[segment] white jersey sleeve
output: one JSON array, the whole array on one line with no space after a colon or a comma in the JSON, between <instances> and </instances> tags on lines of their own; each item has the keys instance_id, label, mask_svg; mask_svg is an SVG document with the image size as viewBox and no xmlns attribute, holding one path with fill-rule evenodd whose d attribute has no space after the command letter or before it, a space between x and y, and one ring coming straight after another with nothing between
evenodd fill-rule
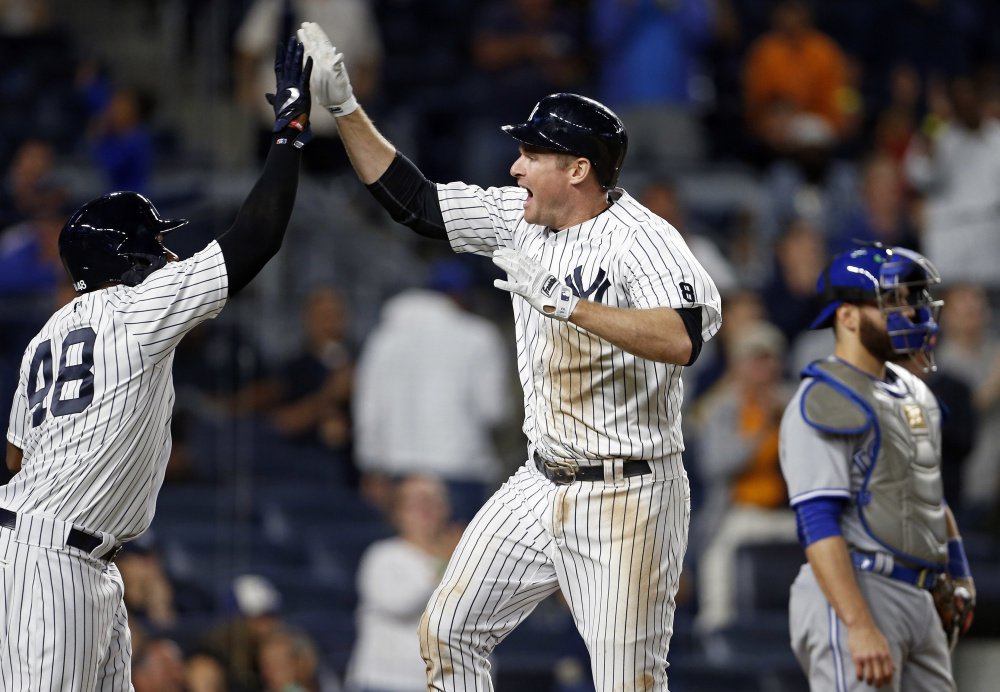
<instances>
[{"instance_id":1,"label":"white jersey sleeve","mask_svg":"<svg viewBox=\"0 0 1000 692\"><path fill-rule=\"evenodd\" d=\"M135 339L143 353L158 361L170 353L185 334L202 321L215 317L225 305L228 295L228 279L223 255L218 243L213 241L203 249L186 260L169 263L138 285L114 296L120 302L116 306L121 313L131 336Z\"/></svg>"},{"instance_id":2,"label":"white jersey sleeve","mask_svg":"<svg viewBox=\"0 0 1000 692\"><path fill-rule=\"evenodd\" d=\"M9 421L7 436L8 441L23 451L25 447L25 439L29 408L27 397L27 371L22 367L20 372L18 385L14 395Z\"/></svg>"},{"instance_id":3,"label":"white jersey sleeve","mask_svg":"<svg viewBox=\"0 0 1000 692\"><path fill-rule=\"evenodd\" d=\"M703 307L702 337L707 340L716 334L721 325L721 299L714 281L695 258L685 243L668 236L678 233L672 227L644 225L635 230L631 244L622 257L624 278L632 305L638 308L668 307L672 308Z\"/></svg>"},{"instance_id":4,"label":"white jersey sleeve","mask_svg":"<svg viewBox=\"0 0 1000 692\"><path fill-rule=\"evenodd\" d=\"M780 443L779 448L780 466L788 488L789 502L792 507L802 502L821 497L850 499L852 483L849 465L852 461L856 440L847 436L824 433L808 424L801 414L801 400L805 387L806 379L786 408L780 426Z\"/></svg>"},{"instance_id":5,"label":"white jersey sleeve","mask_svg":"<svg viewBox=\"0 0 1000 692\"><path fill-rule=\"evenodd\" d=\"M455 252L489 255L500 246L512 246L514 229L523 222L523 206L528 192L520 187L484 188L459 182L437 185L439 203L450 243Z\"/></svg>"}]
</instances>

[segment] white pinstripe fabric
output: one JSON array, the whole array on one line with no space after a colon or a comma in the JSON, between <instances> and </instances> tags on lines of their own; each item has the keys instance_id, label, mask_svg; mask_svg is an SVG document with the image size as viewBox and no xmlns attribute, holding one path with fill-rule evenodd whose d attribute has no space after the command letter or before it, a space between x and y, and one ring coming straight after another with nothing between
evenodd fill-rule
<instances>
[{"instance_id":1,"label":"white pinstripe fabric","mask_svg":"<svg viewBox=\"0 0 1000 692\"><path fill-rule=\"evenodd\" d=\"M543 317L519 296L513 296L519 375L524 392L525 410L524 433L536 447L553 457L598 461L609 458L655 459L683 450L680 409L683 395L680 367L641 359L571 324ZM589 298L614 307L639 308L700 306L703 310L703 338L712 338L721 324L719 293L674 227L625 194L604 213L575 227L555 232L523 221L524 189L513 187L483 189L459 183L438 186L440 204L453 250L487 255L500 246L513 247L544 264L560 279L570 278L581 294L593 288ZM687 298L681 285L691 287ZM609 283L601 292L602 278Z\"/></svg>"},{"instance_id":2,"label":"white pinstripe fabric","mask_svg":"<svg viewBox=\"0 0 1000 692\"><path fill-rule=\"evenodd\" d=\"M182 336L203 320L216 316L225 304L228 288L222 252L215 241L188 260L168 264L137 287L119 286L84 294L56 312L26 348L6 438L25 452L21 471L0 491L0 506L19 513L42 514L68 521L92 532L113 534L120 542L141 534L150 524L170 449L169 429L174 399L171 371L174 349ZM93 401L83 411L69 415L52 415L55 386L36 406L29 406L28 378L38 379L38 372L28 373L32 359L41 343L50 343L54 371L63 357L70 363L79 363L79 347L60 352L67 336L77 330L93 330ZM71 400L79 394L80 381L74 380L61 389L61 400ZM36 426L32 418L42 409L45 413Z\"/></svg>"},{"instance_id":3,"label":"white pinstripe fabric","mask_svg":"<svg viewBox=\"0 0 1000 692\"><path fill-rule=\"evenodd\" d=\"M72 548L53 549L20 542L11 531L0 530L0 571L3 594L0 610L7 629L0 646L0 689L28 692L72 691L87 692L94 690L119 692L132 689L130 678L131 642L123 599L123 583L116 567L89 557Z\"/></svg>"},{"instance_id":4,"label":"white pinstripe fabric","mask_svg":"<svg viewBox=\"0 0 1000 692\"><path fill-rule=\"evenodd\" d=\"M600 481L558 486L548 481L532 464L525 464L484 506L465 533L421 623L421 652L427 663L429 689L450 691L491 690L488 654L548 595L561 588L592 658L594 679L598 690L667 690L667 654L690 514L689 485L678 456L656 467L652 474L624 479L615 484Z\"/></svg>"},{"instance_id":5,"label":"white pinstripe fabric","mask_svg":"<svg viewBox=\"0 0 1000 692\"><path fill-rule=\"evenodd\" d=\"M177 342L195 325L216 315L226 303L228 283L221 249L214 241L190 259L168 264L135 287L116 286L82 295L55 313L26 348L6 439L23 451L22 468L0 492L0 507L18 514L15 529L0 528L0 586L3 590L2 617L4 632L0 641L0 688L15 691L131 691L131 645L121 579L116 567L93 557L142 533L150 525L170 450L170 422L173 408L172 359ZM75 527L103 539L90 554L65 545L70 530Z\"/></svg>"},{"instance_id":6,"label":"white pinstripe fabric","mask_svg":"<svg viewBox=\"0 0 1000 692\"><path fill-rule=\"evenodd\" d=\"M519 373L525 400L524 430L529 442L529 460L536 449L545 457L605 466L605 478L620 477L623 460L648 460L654 473L610 482L581 482L557 487L538 472L530 461L489 501L468 528L421 623L421 641L431 690L490 690L488 654L547 595L561 588L590 652L597 690L667 690L667 652L673 624L674 599L687 542L689 515L689 485L681 463L681 367L641 359L569 323L546 318L515 294L513 304ZM542 263L583 298L620 308L701 307L703 339L711 338L721 325L720 300L715 284L691 254L677 230L625 194L604 212L578 226L557 231L524 222L525 189L513 187L483 189L461 183L438 185L439 202L453 250L490 255L497 247L512 247Z\"/></svg>"}]
</instances>

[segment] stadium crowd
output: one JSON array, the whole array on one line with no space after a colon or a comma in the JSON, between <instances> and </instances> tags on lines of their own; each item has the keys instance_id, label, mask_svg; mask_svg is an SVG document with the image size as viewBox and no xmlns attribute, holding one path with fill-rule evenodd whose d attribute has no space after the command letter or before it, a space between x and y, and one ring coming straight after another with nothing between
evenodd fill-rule
<instances>
[{"instance_id":1,"label":"stadium crowd","mask_svg":"<svg viewBox=\"0 0 1000 692\"><path fill-rule=\"evenodd\" d=\"M131 57L111 40L98 41L68 1L0 2L0 411L5 422L24 345L50 314L73 295L58 258L57 235L72 208L97 194L124 188L148 194L165 216L192 219L171 248L182 256L231 219L256 167L273 115L262 94L273 88L273 46L303 20L318 21L346 55L359 101L432 180L505 184L516 147L496 124L522 121L540 96L560 90L592 95L620 114L631 138L621 185L677 227L723 292L723 328L685 375L686 465L693 484L693 531L670 658L678 689L714 690L695 676L705 667L724 690L728 674L765 678L803 689L788 643L781 588L780 559L802 562L778 461L778 422L803 366L830 351L831 334L807 329L817 311L815 281L828 257L858 239L914 248L934 260L944 279L938 367L926 380L950 412L944 428L944 495L960 520L974 570L1000 578L1000 4L987 0L365 0L91 1L87 11L122 24L159 51L160 69L188 76L139 80L120 65ZM524 460L515 374L506 370L513 346L507 296L491 287L496 269L475 257L442 261L439 249L396 226L353 179L331 117L317 113L295 212L281 254L218 320L199 326L176 351L174 449L152 531L119 556L133 628L136 691L422 690L414 624L461 527L488 493ZM539 609L497 654L498 689L588 690L587 660L564 610L556 602ZM983 577L975 636L1000 636L1000 579ZM244 140L237 154L214 149L226 117ZM406 427L407 412L444 412ZM402 650L398 669L375 642Z\"/></svg>"}]
</instances>

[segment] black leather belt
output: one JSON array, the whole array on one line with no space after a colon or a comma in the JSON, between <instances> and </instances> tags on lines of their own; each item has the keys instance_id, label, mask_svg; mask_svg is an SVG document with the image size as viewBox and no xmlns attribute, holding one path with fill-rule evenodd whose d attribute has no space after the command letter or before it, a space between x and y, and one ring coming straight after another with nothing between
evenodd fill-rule
<instances>
[{"instance_id":1,"label":"black leather belt","mask_svg":"<svg viewBox=\"0 0 1000 692\"><path fill-rule=\"evenodd\" d=\"M66 542L67 546L76 548L90 553L103 543L101 538L83 530L72 528L69 532ZM17 520L17 513L0 507L0 528L15 529ZM108 549L105 553L96 558L106 562L113 560L122 548L122 544L117 544Z\"/></svg>"},{"instance_id":2,"label":"black leather belt","mask_svg":"<svg viewBox=\"0 0 1000 692\"><path fill-rule=\"evenodd\" d=\"M568 484L578 481L603 481L605 477L604 465L583 466L571 461L551 461L543 459L536 451L533 456L535 464L539 471L555 484ZM623 476L628 477L646 474L652 472L648 461L638 460L625 461L623 465Z\"/></svg>"}]
</instances>

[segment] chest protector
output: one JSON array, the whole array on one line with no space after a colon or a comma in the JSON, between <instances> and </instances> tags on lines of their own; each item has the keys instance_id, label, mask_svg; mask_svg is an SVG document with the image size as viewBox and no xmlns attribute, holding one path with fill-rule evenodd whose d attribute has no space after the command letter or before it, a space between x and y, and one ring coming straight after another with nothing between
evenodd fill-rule
<instances>
[{"instance_id":1,"label":"chest protector","mask_svg":"<svg viewBox=\"0 0 1000 692\"><path fill-rule=\"evenodd\" d=\"M813 378L802 397L802 414L808 424L828 434L849 436L858 440L852 459L852 489L858 488L854 499L863 530L899 559L917 566L940 567L947 561L947 533L940 467L940 431L941 413L936 398L919 378L897 366L886 364L892 383L880 382L837 359L813 362L802 373Z\"/></svg>"}]
</instances>

